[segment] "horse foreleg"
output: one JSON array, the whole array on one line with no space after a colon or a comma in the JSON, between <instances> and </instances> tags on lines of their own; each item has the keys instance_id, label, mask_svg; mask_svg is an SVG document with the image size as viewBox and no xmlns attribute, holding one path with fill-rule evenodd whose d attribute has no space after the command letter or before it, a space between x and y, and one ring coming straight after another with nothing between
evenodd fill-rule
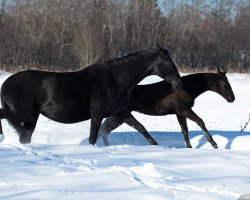
<instances>
[{"instance_id":1,"label":"horse foreleg","mask_svg":"<svg viewBox=\"0 0 250 200\"><path fill-rule=\"evenodd\" d=\"M96 143L97 139L98 132L102 121L103 119L103 117L97 114L91 117L91 125L90 130L89 143L93 145Z\"/></svg>"},{"instance_id":2,"label":"horse foreleg","mask_svg":"<svg viewBox=\"0 0 250 200\"><path fill-rule=\"evenodd\" d=\"M186 112L184 112L184 116L193 121L197 123L198 127L199 125L200 127L204 132L208 142L212 143L211 144L214 148L218 148L217 144L216 143L213 139L211 135L209 133L207 129L203 120L198 116L190 109L191 110L189 110Z\"/></svg>"},{"instance_id":3,"label":"horse foreleg","mask_svg":"<svg viewBox=\"0 0 250 200\"><path fill-rule=\"evenodd\" d=\"M125 121L125 123L134 128L143 135L145 139L147 139L148 142L152 145L157 145L157 143L147 131L145 127L139 122L136 120L132 114L129 114L127 118L123 121Z\"/></svg>"},{"instance_id":4,"label":"horse foreleg","mask_svg":"<svg viewBox=\"0 0 250 200\"><path fill-rule=\"evenodd\" d=\"M119 117L112 116L110 117L109 117L102 123L100 128L99 131L97 140L98 140L100 136L101 138L102 136L103 140L105 146L109 146L108 137L109 134L115 129L123 123L124 121L123 119Z\"/></svg>"},{"instance_id":5,"label":"horse foreleg","mask_svg":"<svg viewBox=\"0 0 250 200\"><path fill-rule=\"evenodd\" d=\"M184 137L186 143L186 147L188 148L192 148L189 138L188 131L187 122L186 117L185 117L178 115L177 114L177 119L181 128L182 133Z\"/></svg>"}]
</instances>

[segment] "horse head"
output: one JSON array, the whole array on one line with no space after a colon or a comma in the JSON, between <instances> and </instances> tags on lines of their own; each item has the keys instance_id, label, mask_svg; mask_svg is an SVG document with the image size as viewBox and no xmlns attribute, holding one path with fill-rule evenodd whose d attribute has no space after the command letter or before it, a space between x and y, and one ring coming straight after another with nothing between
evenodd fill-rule
<instances>
[{"instance_id":1,"label":"horse head","mask_svg":"<svg viewBox=\"0 0 250 200\"><path fill-rule=\"evenodd\" d=\"M217 69L216 77L214 81L214 85L213 90L219 94L229 102L233 102L235 100L235 96L232 89L230 84L226 76L227 70L223 72L223 70L222 72L218 66Z\"/></svg>"},{"instance_id":2,"label":"horse head","mask_svg":"<svg viewBox=\"0 0 250 200\"><path fill-rule=\"evenodd\" d=\"M158 56L157 60L157 64L155 65L153 74L157 75L172 85L173 90L176 90L181 88L182 87L181 78L176 66L173 60L172 59L170 54L167 49L163 49L158 43L156 52Z\"/></svg>"}]
</instances>

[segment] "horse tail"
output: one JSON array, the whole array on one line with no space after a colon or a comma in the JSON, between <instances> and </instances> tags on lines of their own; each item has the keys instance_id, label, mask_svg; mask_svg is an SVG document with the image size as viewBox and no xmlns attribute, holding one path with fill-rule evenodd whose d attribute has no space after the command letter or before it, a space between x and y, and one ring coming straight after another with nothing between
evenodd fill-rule
<instances>
[{"instance_id":1,"label":"horse tail","mask_svg":"<svg viewBox=\"0 0 250 200\"><path fill-rule=\"evenodd\" d=\"M0 108L0 141L1 143L4 139L4 134L3 133L1 119L5 119L6 117L4 111L4 107L7 107L3 105L6 104L2 101L1 100L2 106L2 108Z\"/></svg>"},{"instance_id":2,"label":"horse tail","mask_svg":"<svg viewBox=\"0 0 250 200\"><path fill-rule=\"evenodd\" d=\"M1 96L1 102L2 108L0 108L0 119L6 119L7 117L5 113L5 110L10 108L8 106L3 99L2 94Z\"/></svg>"},{"instance_id":3,"label":"horse tail","mask_svg":"<svg viewBox=\"0 0 250 200\"><path fill-rule=\"evenodd\" d=\"M0 108L0 142L2 142L3 141L5 137L3 133L1 120L4 119L6 119L9 124L15 128L16 128L13 124L10 116L7 115L6 110L10 108L8 106L4 101L2 97L1 100L2 108Z\"/></svg>"},{"instance_id":4,"label":"horse tail","mask_svg":"<svg viewBox=\"0 0 250 200\"><path fill-rule=\"evenodd\" d=\"M0 108L0 119L6 119L7 118L5 112L4 108Z\"/></svg>"}]
</instances>

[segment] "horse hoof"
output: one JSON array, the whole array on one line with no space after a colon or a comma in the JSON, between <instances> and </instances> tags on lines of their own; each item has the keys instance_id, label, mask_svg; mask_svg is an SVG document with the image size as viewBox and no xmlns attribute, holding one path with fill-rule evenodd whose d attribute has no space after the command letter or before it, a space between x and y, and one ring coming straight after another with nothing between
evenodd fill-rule
<instances>
[{"instance_id":1,"label":"horse hoof","mask_svg":"<svg viewBox=\"0 0 250 200\"><path fill-rule=\"evenodd\" d=\"M217 144L211 146L213 146L213 148L218 149L218 148Z\"/></svg>"},{"instance_id":2,"label":"horse hoof","mask_svg":"<svg viewBox=\"0 0 250 200\"><path fill-rule=\"evenodd\" d=\"M0 142L2 142L3 141L5 137L4 134L0 134Z\"/></svg>"},{"instance_id":3,"label":"horse hoof","mask_svg":"<svg viewBox=\"0 0 250 200\"><path fill-rule=\"evenodd\" d=\"M19 138L19 142L22 144L29 144L31 141L31 139L23 138Z\"/></svg>"},{"instance_id":4,"label":"horse hoof","mask_svg":"<svg viewBox=\"0 0 250 200\"><path fill-rule=\"evenodd\" d=\"M157 145L159 144L155 141L150 141L150 145Z\"/></svg>"}]
</instances>

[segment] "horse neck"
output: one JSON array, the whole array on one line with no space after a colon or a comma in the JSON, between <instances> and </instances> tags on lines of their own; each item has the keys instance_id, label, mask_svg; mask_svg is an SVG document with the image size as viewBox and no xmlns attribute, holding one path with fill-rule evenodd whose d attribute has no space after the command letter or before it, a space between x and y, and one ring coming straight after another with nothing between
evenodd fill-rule
<instances>
[{"instance_id":1,"label":"horse neck","mask_svg":"<svg viewBox=\"0 0 250 200\"><path fill-rule=\"evenodd\" d=\"M153 54L147 58L138 60L134 62L130 61L120 61L123 63L117 64L112 64L108 65L109 71L111 75L112 73L112 78L116 83L116 84L119 88L120 92L121 91L131 92L136 85L147 76L151 74L153 71L154 65L156 61L156 56L157 55Z\"/></svg>"},{"instance_id":2,"label":"horse neck","mask_svg":"<svg viewBox=\"0 0 250 200\"><path fill-rule=\"evenodd\" d=\"M203 93L209 90L212 90L211 83L212 83L211 78L209 74L210 73L201 73L197 74L194 74L186 76L182 78L183 83L190 94L192 94L194 97L195 98L202 94Z\"/></svg>"}]
</instances>

